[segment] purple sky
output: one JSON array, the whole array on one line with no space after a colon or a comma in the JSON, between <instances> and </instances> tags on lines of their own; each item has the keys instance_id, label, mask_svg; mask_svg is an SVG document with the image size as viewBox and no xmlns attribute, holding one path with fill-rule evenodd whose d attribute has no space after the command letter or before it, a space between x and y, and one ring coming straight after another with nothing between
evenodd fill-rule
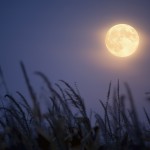
<instances>
[{"instance_id":1,"label":"purple sky","mask_svg":"<svg viewBox=\"0 0 150 150\"><path fill-rule=\"evenodd\" d=\"M124 90L123 82L127 81L131 87L136 101L140 106L145 105L145 92L150 91L150 66L149 38L150 32L150 0L123 0L125 1L115 0L68 0L35 1L0 1L0 64L3 70L8 86L13 94L18 90L25 94L26 94L26 87L18 61L22 60L27 68L28 72L33 83L40 88L41 84L40 79L32 74L34 71L39 70L47 75L52 82L53 83L58 82L59 79L63 79L73 85L76 81L88 107L98 111L99 105L98 99L105 99L110 80L112 81L113 87L116 86L118 77L120 79L121 87ZM112 26L119 23L125 23L134 27L139 32L140 38L140 45L137 52L133 55L127 58L118 58L111 55L107 50L104 43L105 35L106 31Z\"/></svg>"}]
</instances>

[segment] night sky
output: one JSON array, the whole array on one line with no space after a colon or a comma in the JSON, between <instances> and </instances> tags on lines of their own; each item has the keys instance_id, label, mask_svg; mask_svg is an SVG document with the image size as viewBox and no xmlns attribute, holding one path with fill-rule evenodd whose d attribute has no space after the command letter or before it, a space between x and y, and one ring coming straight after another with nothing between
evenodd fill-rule
<instances>
[{"instance_id":1,"label":"night sky","mask_svg":"<svg viewBox=\"0 0 150 150\"><path fill-rule=\"evenodd\" d=\"M148 0L95 0L72 0L28 1L8 1L0 1L0 66L2 67L7 84L12 94L19 90L21 92L26 95L27 94L26 87L20 67L18 62L23 61L28 71L30 77L34 86L39 86L39 90L43 82L32 73L37 70L38 70L47 75L52 83L60 82L57 80L63 79L72 85L76 82L81 93L84 98L86 105L94 110L98 110L100 105L97 99L105 99L106 97L109 83L111 80L114 88L117 84L119 78L121 87L124 92L124 82L128 82L132 90L136 102L141 108L145 105L147 105L145 98L146 97L145 92L150 91L150 65L150 49L149 51L150 45L149 39L150 33L150 1ZM125 23L131 25L138 31L140 38L140 42L138 50L132 56L125 58L118 58L110 54L107 50L105 44L105 35L108 29L112 26L120 23Z\"/></svg>"}]
</instances>

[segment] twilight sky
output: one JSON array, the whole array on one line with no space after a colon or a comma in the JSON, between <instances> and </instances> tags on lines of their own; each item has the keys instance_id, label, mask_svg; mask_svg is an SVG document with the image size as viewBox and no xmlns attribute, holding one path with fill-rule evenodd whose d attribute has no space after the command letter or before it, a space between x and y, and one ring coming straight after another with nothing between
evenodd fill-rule
<instances>
[{"instance_id":1,"label":"twilight sky","mask_svg":"<svg viewBox=\"0 0 150 150\"><path fill-rule=\"evenodd\" d=\"M59 79L63 79L73 85L76 81L88 107L98 111L99 107L96 105L99 105L98 99L105 99L110 79L112 82L114 87L116 86L118 77L120 79L121 87L124 90L123 82L125 81L129 83L136 101L141 106L145 105L145 92L150 91L150 66L149 68L150 60L149 58L150 54L150 44L149 40L150 34L150 0L126 0L122 1L118 0L70 0L30 1L11 1L0 1L0 65L3 69L7 84L13 94L18 90L26 94L25 85L22 73L20 69L19 62L21 60L23 61L27 69L33 84L40 87L41 85L40 79L33 74L34 71L38 70L46 74L53 83L58 82ZM107 50L104 43L106 31L112 26L120 23L125 23L131 25L138 31L140 38L140 44L136 53L128 58L118 58L110 54Z\"/></svg>"}]
</instances>

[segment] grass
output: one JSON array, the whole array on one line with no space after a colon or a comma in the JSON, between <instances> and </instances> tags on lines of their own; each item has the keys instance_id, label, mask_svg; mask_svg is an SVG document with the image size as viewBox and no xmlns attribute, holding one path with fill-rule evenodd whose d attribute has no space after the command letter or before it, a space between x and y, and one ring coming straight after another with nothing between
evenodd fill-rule
<instances>
[{"instance_id":1,"label":"grass","mask_svg":"<svg viewBox=\"0 0 150 150\"><path fill-rule=\"evenodd\" d=\"M42 112L40 106L39 99L35 93L28 76L24 65L21 61L20 65L30 96L30 100L32 100L32 105L29 104L29 100L19 92L17 92L19 99L16 98L9 94L8 89L2 72L0 69L0 76L6 91L6 95L1 99L0 110L0 149L3 150L36 150L106 150L145 150L150 149L150 117L146 109L144 107L143 112L147 120L147 124L141 125L134 102L132 94L128 84L125 82L126 96L120 94L120 85L119 80L116 88L114 91L113 96L111 96L112 90L111 81L108 88L107 97L105 102L100 99L100 108L104 113L104 115L94 113L95 124L93 126L87 112L83 99L76 85L73 87L65 81L60 80L59 84L53 85L43 73L39 72L35 72L35 75L39 76L45 83L49 92L49 105L46 112ZM128 100L130 104L130 109L126 108L124 101Z\"/></svg>"}]
</instances>

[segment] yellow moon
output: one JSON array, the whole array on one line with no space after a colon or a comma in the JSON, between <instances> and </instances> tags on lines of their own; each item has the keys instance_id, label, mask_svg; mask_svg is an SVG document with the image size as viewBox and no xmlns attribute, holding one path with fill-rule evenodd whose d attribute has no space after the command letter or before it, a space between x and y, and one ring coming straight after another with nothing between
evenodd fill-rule
<instances>
[{"instance_id":1,"label":"yellow moon","mask_svg":"<svg viewBox=\"0 0 150 150\"><path fill-rule=\"evenodd\" d=\"M117 24L109 29L106 35L105 42L107 49L114 55L118 57L126 57L131 55L137 50L139 43L139 36L137 32L134 28L129 25L125 24Z\"/></svg>"}]
</instances>

